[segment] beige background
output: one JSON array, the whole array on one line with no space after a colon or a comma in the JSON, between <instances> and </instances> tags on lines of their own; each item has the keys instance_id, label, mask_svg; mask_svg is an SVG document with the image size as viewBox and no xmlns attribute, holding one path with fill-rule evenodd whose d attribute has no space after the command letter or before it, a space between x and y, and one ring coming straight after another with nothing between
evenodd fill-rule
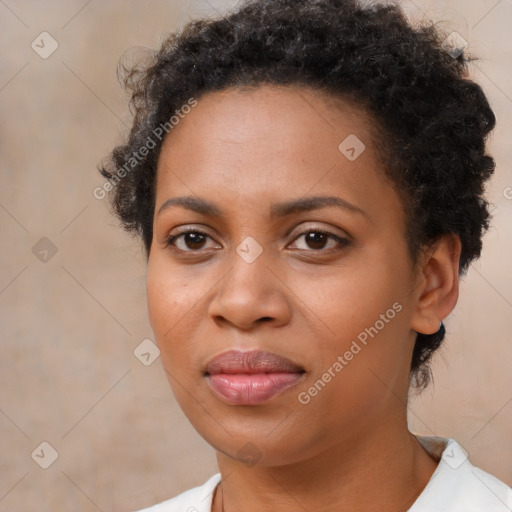
<instances>
[{"instance_id":1,"label":"beige background","mask_svg":"<svg viewBox=\"0 0 512 512\"><path fill-rule=\"evenodd\" d=\"M157 46L163 34L194 18L237 2L168 0L126 1L2 0L0 4L0 150L2 185L0 189L0 298L2 357L0 367L0 511L127 511L153 504L205 480L217 470L213 451L193 430L177 406L166 381L159 359L146 368L132 353L144 338L152 338L146 310L143 254L139 244L124 233L108 213L106 201L95 200L91 191L103 182L95 167L127 130L130 121L125 96L116 81L115 70L120 54L134 45ZM512 485L512 273L510 269L512 242L512 148L509 137L512 132L512 0L405 0L403 4L410 16L444 20L443 26L459 32L482 60L472 66L473 76L481 83L499 120L489 146L499 165L488 196L493 204L494 223L485 240L485 252L462 283L460 304L446 322L448 338L434 365L435 384L411 402L411 428L417 433L455 437L468 450L473 462ZM29 45L42 31L48 31L60 46L48 59L42 59ZM60 456L48 469L42 469L30 456L43 440L51 444ZM31 251L43 236L50 239L58 251L45 263Z\"/></svg>"}]
</instances>

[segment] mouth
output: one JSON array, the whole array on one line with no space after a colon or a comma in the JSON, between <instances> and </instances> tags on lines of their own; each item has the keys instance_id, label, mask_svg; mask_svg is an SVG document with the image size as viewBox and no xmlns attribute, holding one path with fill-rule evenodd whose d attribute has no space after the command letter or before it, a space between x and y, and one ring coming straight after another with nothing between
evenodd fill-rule
<instances>
[{"instance_id":1,"label":"mouth","mask_svg":"<svg viewBox=\"0 0 512 512\"><path fill-rule=\"evenodd\" d=\"M204 376L214 394L224 402L233 405L256 405L265 403L301 381L305 373L305 369L284 357L271 352L261 351L246 351L230 350L215 357L206 365Z\"/></svg>"}]
</instances>

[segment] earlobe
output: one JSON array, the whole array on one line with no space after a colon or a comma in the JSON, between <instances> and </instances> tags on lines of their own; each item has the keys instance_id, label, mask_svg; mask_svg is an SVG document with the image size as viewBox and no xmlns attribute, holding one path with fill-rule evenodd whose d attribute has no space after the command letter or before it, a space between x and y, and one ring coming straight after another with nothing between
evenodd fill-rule
<instances>
[{"instance_id":1,"label":"earlobe","mask_svg":"<svg viewBox=\"0 0 512 512\"><path fill-rule=\"evenodd\" d=\"M441 236L425 255L420 269L419 282L415 295L416 301L415 310L410 327L418 333L427 334L433 334L439 330L442 320L451 313L457 303L459 290L459 262L461 250L460 238L454 234L447 234Z\"/></svg>"}]
</instances>

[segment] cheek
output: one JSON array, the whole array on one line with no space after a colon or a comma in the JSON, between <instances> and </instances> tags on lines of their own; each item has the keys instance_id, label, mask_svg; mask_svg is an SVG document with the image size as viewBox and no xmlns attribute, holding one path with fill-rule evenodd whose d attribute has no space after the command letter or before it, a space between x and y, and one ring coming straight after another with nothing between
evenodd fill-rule
<instances>
[{"instance_id":1,"label":"cheek","mask_svg":"<svg viewBox=\"0 0 512 512\"><path fill-rule=\"evenodd\" d=\"M397 282L389 268L361 264L359 267L353 266L342 268L337 272L315 279L313 287L310 280L305 280L302 284L308 291L302 295L310 310L324 322L329 339L324 341L331 343L333 335L345 340L352 338L367 327L374 324L379 318L380 314L384 314L400 296L400 283Z\"/></svg>"},{"instance_id":2,"label":"cheek","mask_svg":"<svg viewBox=\"0 0 512 512\"><path fill-rule=\"evenodd\" d=\"M164 255L155 250L150 257L148 264L146 284L149 316L153 328L160 334L163 328L170 329L184 315L193 309L200 299L202 290L199 282L191 276L187 278L187 271L182 269L173 267Z\"/></svg>"},{"instance_id":3,"label":"cheek","mask_svg":"<svg viewBox=\"0 0 512 512\"><path fill-rule=\"evenodd\" d=\"M376 255L372 260L344 268L317 281L314 287L309 284L307 294L303 294L309 310L315 313L322 322L324 335L312 337L315 352L314 377L319 378L331 369L336 376L329 385L330 389L324 396L342 394L346 400L350 395L356 403L361 392L373 396L375 386L385 389L379 379L391 385L401 371L408 366L407 327L407 284L404 274L397 267L400 263L399 259L378 259ZM339 365L332 369L337 360ZM341 364L337 357L342 356Z\"/></svg>"},{"instance_id":4,"label":"cheek","mask_svg":"<svg viewBox=\"0 0 512 512\"><path fill-rule=\"evenodd\" d=\"M146 283L147 291L147 300L150 323L153 330L167 378L175 396L182 409L186 410L188 406L189 394L197 385L196 364L194 359L197 349L195 338L192 334L198 323L202 314L199 308L201 292L197 283L184 278L183 272L169 268L169 264L164 258L153 256L148 263L148 267Z\"/></svg>"},{"instance_id":5,"label":"cheek","mask_svg":"<svg viewBox=\"0 0 512 512\"><path fill-rule=\"evenodd\" d=\"M170 341L175 338L193 310L198 301L197 288L194 284L184 279L182 274L177 270L170 269L164 258L155 255L149 258L146 283L149 319L161 352L169 351L172 347Z\"/></svg>"}]
</instances>

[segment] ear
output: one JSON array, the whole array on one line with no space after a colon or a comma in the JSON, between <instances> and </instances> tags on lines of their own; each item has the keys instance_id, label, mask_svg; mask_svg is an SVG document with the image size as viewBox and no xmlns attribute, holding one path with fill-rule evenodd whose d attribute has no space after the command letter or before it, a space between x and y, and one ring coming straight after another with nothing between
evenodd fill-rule
<instances>
[{"instance_id":1,"label":"ear","mask_svg":"<svg viewBox=\"0 0 512 512\"><path fill-rule=\"evenodd\" d=\"M439 330L441 321L452 312L457 302L459 291L459 261L461 250L461 244L459 236L454 234L446 234L441 236L431 248L425 252L418 267L418 278L415 291L416 307L411 322L411 328L418 333L433 334Z\"/></svg>"}]
</instances>

